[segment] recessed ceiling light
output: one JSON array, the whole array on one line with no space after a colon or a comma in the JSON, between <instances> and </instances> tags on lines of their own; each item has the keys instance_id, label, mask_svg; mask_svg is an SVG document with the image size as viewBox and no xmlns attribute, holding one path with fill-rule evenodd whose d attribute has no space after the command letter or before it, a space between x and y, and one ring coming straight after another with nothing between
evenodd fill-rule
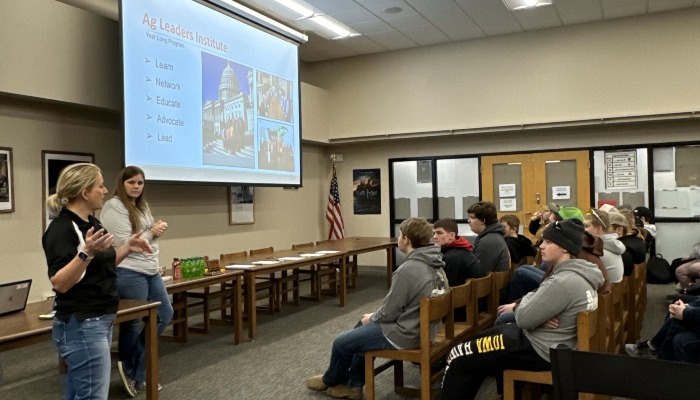
<instances>
[{"instance_id":1,"label":"recessed ceiling light","mask_svg":"<svg viewBox=\"0 0 700 400\"><path fill-rule=\"evenodd\" d=\"M384 8L384 13L389 14L397 14L402 12L404 10L400 7L389 7L385 9Z\"/></svg>"},{"instance_id":2,"label":"recessed ceiling light","mask_svg":"<svg viewBox=\"0 0 700 400\"><path fill-rule=\"evenodd\" d=\"M522 10L544 6L552 6L552 0L503 0L504 4L512 11Z\"/></svg>"}]
</instances>

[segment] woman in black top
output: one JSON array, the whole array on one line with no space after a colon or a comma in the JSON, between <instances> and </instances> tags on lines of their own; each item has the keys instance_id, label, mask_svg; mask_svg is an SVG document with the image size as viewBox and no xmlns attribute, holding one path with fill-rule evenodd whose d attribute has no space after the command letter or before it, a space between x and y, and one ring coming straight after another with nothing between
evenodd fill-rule
<instances>
[{"instance_id":1,"label":"woman in black top","mask_svg":"<svg viewBox=\"0 0 700 400\"><path fill-rule=\"evenodd\" d=\"M65 360L68 367L65 384L65 399L107 399L109 388L111 364L110 355L112 324L115 318L119 300L116 285L116 267L131 251L142 252L151 250L148 242L140 237L142 232L135 234L123 245L116 249L112 247L113 238L90 213L102 208L104 197L107 192L101 172L97 166L87 163L78 163L66 167L59 176L56 193L47 198L46 205L50 215L53 219L42 237L42 242L48 266L48 274L56 294L56 310L52 335L60 355Z\"/></svg>"}]
</instances>

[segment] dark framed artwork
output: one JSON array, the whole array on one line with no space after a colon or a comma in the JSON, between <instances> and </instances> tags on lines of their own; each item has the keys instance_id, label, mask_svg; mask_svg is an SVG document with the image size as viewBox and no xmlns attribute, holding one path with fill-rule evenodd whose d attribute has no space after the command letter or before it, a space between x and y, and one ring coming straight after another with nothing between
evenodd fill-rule
<instances>
[{"instance_id":1,"label":"dark framed artwork","mask_svg":"<svg viewBox=\"0 0 700 400\"><path fill-rule=\"evenodd\" d=\"M381 186L380 169L353 169L353 196L354 214L362 215L363 214L381 214Z\"/></svg>"},{"instance_id":2,"label":"dark framed artwork","mask_svg":"<svg viewBox=\"0 0 700 400\"><path fill-rule=\"evenodd\" d=\"M7 213L14 212L14 191L13 187L14 179L12 153L12 148L6 147L0 147L0 213Z\"/></svg>"},{"instance_id":3,"label":"dark framed artwork","mask_svg":"<svg viewBox=\"0 0 700 400\"><path fill-rule=\"evenodd\" d=\"M432 160L418 160L417 163L417 183L432 183Z\"/></svg>"},{"instance_id":4,"label":"dark framed artwork","mask_svg":"<svg viewBox=\"0 0 700 400\"><path fill-rule=\"evenodd\" d=\"M250 186L229 186L228 194L229 198L229 225L252 224L254 223L254 187Z\"/></svg>"},{"instance_id":5,"label":"dark framed artwork","mask_svg":"<svg viewBox=\"0 0 700 400\"><path fill-rule=\"evenodd\" d=\"M42 176L43 186L42 193L44 202L48 196L56 193L56 185L60 174L63 169L69 165L83 162L94 163L94 155L89 153L76 153L42 150ZM50 221L48 211L44 205L43 210L43 228L46 229Z\"/></svg>"}]
</instances>

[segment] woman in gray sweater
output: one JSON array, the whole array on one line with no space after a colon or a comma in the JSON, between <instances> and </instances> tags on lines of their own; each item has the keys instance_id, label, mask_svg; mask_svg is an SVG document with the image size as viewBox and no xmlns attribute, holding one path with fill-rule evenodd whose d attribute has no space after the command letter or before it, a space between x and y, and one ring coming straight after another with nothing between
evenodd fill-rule
<instances>
[{"instance_id":1,"label":"woman in gray sweater","mask_svg":"<svg viewBox=\"0 0 700 400\"><path fill-rule=\"evenodd\" d=\"M172 319L173 309L159 271L159 250L157 239L165 233L168 224L160 220L155 222L144 196L144 188L145 180L144 173L139 167L129 166L119 172L115 185L114 196L104 204L100 216L103 224L108 231L114 235L114 246L119 246L135 232L143 231L142 238L148 240L153 250L151 254L131 253L117 266L117 285L120 298L158 301L162 302L158 309L158 334L162 333ZM127 393L133 398L140 391L145 391L145 337L141 327L141 321L133 320L120 324L118 368Z\"/></svg>"},{"instance_id":2,"label":"woman in gray sweater","mask_svg":"<svg viewBox=\"0 0 700 400\"><path fill-rule=\"evenodd\" d=\"M338 398L361 399L365 379L363 353L370 350L393 349L414 349L420 347L420 302L422 298L443 293L448 289L448 282L444 270L439 247L431 245L432 225L422 218L409 218L400 225L399 249L408 256L406 261L394 272L390 289L382 304L374 313L366 314L354 329L342 333L334 339L329 366L324 374L311 377L307 381L307 387L312 390L325 392L332 397ZM439 327L437 323L431 328L431 340L435 336Z\"/></svg>"}]
</instances>

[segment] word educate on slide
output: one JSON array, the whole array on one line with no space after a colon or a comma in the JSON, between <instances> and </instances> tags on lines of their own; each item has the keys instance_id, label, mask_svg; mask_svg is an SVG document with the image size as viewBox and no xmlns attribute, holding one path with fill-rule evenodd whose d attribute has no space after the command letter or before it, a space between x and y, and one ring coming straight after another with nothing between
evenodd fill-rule
<instances>
[{"instance_id":1,"label":"word educate on slide","mask_svg":"<svg viewBox=\"0 0 700 400\"><path fill-rule=\"evenodd\" d=\"M212 36L201 35L197 32L189 30L178 24L174 25L160 18L150 18L148 13L145 13L141 23L147 25L152 31L159 30L170 33L191 41L196 41L197 43L225 53L229 52L226 44L213 38Z\"/></svg>"}]
</instances>

